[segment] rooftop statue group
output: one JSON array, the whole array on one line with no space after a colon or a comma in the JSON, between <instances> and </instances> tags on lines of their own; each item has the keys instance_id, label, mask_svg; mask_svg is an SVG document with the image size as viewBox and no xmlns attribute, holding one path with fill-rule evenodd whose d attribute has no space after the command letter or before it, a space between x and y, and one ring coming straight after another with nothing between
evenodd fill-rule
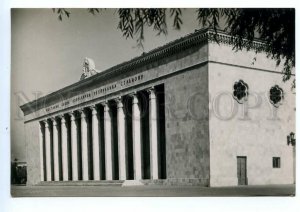
<instances>
[{"instance_id":1,"label":"rooftop statue group","mask_svg":"<svg viewBox=\"0 0 300 212\"><path fill-rule=\"evenodd\" d=\"M93 60L89 58L86 57L84 60L83 64L83 68L82 70L83 72L80 78L80 80L82 80L92 76L100 72L95 69L95 64Z\"/></svg>"}]
</instances>

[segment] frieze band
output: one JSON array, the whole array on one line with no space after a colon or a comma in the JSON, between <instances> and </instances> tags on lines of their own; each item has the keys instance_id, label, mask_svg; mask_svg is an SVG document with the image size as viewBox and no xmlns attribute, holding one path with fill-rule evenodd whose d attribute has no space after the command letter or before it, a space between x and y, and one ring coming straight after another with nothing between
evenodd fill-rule
<instances>
[{"instance_id":1,"label":"frieze band","mask_svg":"<svg viewBox=\"0 0 300 212\"><path fill-rule=\"evenodd\" d=\"M70 101L74 104L81 103L91 98L95 98L99 95L105 94L107 92L116 90L118 86L116 85L120 85L122 87L130 85L135 82L140 81L144 79L144 75L143 74L139 74L137 75L120 81L104 87L93 90L78 96L72 98L72 100L67 100L60 103L58 103L49 107L45 108L45 111L48 113L52 112L55 110L56 110L67 107L70 105Z\"/></svg>"}]
</instances>

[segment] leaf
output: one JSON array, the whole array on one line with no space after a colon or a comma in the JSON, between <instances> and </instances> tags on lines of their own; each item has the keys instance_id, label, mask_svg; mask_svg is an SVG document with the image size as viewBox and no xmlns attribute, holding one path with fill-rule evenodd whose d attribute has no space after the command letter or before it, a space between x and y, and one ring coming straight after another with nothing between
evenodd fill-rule
<instances>
[{"instance_id":1,"label":"leaf","mask_svg":"<svg viewBox=\"0 0 300 212\"><path fill-rule=\"evenodd\" d=\"M96 8L90 8L86 9L89 10L87 11L93 15L96 15L97 12L99 14L100 13L100 9Z\"/></svg>"},{"instance_id":2,"label":"leaf","mask_svg":"<svg viewBox=\"0 0 300 212\"><path fill-rule=\"evenodd\" d=\"M183 22L182 23L181 17L181 13L182 15L181 9L177 8L178 9L171 8L170 10L171 14L171 17L175 16L174 17L173 24L173 28L177 30L180 30L180 28Z\"/></svg>"}]
</instances>

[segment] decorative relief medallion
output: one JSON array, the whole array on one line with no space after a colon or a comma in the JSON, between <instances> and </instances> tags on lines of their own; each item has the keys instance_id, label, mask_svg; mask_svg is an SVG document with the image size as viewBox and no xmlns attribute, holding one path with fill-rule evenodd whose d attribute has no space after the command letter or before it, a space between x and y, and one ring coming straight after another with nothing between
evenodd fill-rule
<instances>
[{"instance_id":1,"label":"decorative relief medallion","mask_svg":"<svg viewBox=\"0 0 300 212\"><path fill-rule=\"evenodd\" d=\"M241 104L245 102L243 101L247 101L248 95L248 87L247 82L246 84L243 80L239 80L237 83L236 81L233 87L233 96L236 101Z\"/></svg>"},{"instance_id":2,"label":"decorative relief medallion","mask_svg":"<svg viewBox=\"0 0 300 212\"><path fill-rule=\"evenodd\" d=\"M282 88L281 88L277 85L276 85L272 87L271 88L269 92L269 97L270 101L275 107L279 107L280 103L281 104L284 97L284 93Z\"/></svg>"}]
</instances>

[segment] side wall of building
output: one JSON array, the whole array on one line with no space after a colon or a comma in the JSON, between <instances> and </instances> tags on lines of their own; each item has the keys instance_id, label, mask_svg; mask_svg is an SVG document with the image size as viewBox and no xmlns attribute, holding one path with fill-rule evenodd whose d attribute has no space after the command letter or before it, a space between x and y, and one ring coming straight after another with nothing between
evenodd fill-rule
<instances>
[{"instance_id":1,"label":"side wall of building","mask_svg":"<svg viewBox=\"0 0 300 212\"><path fill-rule=\"evenodd\" d=\"M210 186L238 185L237 168L237 156L246 156L247 183L250 185L269 184L288 184L293 183L293 147L287 145L287 136L291 131L295 132L295 95L291 90L291 81L284 83L282 81L282 76L279 72L281 67L276 67L275 62L268 59L263 55L258 55L256 63L253 59L255 56L254 52L232 52L232 47L224 45L209 44L209 82L210 106L210 120L209 124L210 132ZM234 83L242 79L249 87L249 97L247 102L243 104L239 104L232 96ZM279 85L284 91L284 99L281 105L277 109L269 102L269 94L270 88L275 85ZM272 163L273 157L280 157L280 168L274 168Z\"/></svg>"},{"instance_id":2,"label":"side wall of building","mask_svg":"<svg viewBox=\"0 0 300 212\"><path fill-rule=\"evenodd\" d=\"M41 179L40 176L40 157L39 150L40 152L39 139L39 133L40 127L38 121L35 121L31 122L25 123L25 132L26 148L27 168L27 184L29 185L33 185L39 183Z\"/></svg>"},{"instance_id":3,"label":"side wall of building","mask_svg":"<svg viewBox=\"0 0 300 212\"><path fill-rule=\"evenodd\" d=\"M200 184L208 185L209 179L209 136L208 113L208 79L207 64L184 72L169 78L165 82L165 96L166 130L166 149L167 171L167 179L181 179L190 180Z\"/></svg>"}]
</instances>

